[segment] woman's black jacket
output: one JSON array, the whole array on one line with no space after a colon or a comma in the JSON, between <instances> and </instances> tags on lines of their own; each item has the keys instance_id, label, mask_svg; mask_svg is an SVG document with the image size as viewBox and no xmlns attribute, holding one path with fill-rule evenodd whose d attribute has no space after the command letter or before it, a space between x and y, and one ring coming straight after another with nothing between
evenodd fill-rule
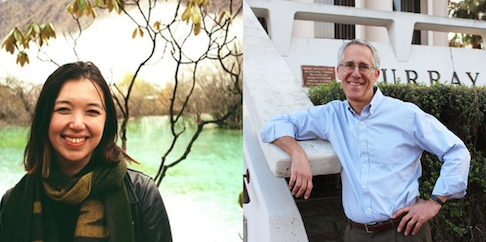
<instances>
[{"instance_id":1,"label":"woman's black jacket","mask_svg":"<svg viewBox=\"0 0 486 242\"><path fill-rule=\"evenodd\" d=\"M124 181L127 191L131 208L135 237L137 242L171 242L172 240L171 231L167 214L159 191L153 180L148 176L140 172L134 170L128 169ZM12 188L3 195L0 205L0 211L10 195Z\"/></svg>"}]
</instances>

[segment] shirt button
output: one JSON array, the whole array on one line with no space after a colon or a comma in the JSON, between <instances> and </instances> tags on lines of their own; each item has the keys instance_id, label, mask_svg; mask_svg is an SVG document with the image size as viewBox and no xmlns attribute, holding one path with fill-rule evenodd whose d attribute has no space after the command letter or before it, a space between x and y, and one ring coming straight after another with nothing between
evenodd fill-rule
<instances>
[{"instance_id":1,"label":"shirt button","mask_svg":"<svg viewBox=\"0 0 486 242\"><path fill-rule=\"evenodd\" d=\"M365 123L362 121L359 123L362 125Z\"/></svg>"},{"instance_id":2,"label":"shirt button","mask_svg":"<svg viewBox=\"0 0 486 242\"><path fill-rule=\"evenodd\" d=\"M364 142L360 145L365 146L365 143Z\"/></svg>"},{"instance_id":3,"label":"shirt button","mask_svg":"<svg viewBox=\"0 0 486 242\"><path fill-rule=\"evenodd\" d=\"M363 168L367 168L367 165L363 165Z\"/></svg>"},{"instance_id":4,"label":"shirt button","mask_svg":"<svg viewBox=\"0 0 486 242\"><path fill-rule=\"evenodd\" d=\"M369 207L366 209L369 211L372 209Z\"/></svg>"},{"instance_id":5,"label":"shirt button","mask_svg":"<svg viewBox=\"0 0 486 242\"><path fill-rule=\"evenodd\" d=\"M365 189L366 189L366 185L363 185L362 188Z\"/></svg>"}]
</instances>

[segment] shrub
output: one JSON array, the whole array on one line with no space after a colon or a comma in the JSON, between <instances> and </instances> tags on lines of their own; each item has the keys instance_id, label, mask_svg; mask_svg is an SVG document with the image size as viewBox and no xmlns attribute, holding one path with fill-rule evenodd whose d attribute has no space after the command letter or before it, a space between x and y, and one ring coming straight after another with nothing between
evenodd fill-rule
<instances>
[{"instance_id":1,"label":"shrub","mask_svg":"<svg viewBox=\"0 0 486 242\"><path fill-rule=\"evenodd\" d=\"M470 151L471 159L467 195L463 198L455 200L449 200L440 211L430 222L434 240L443 242L454 241L486 241L486 219L483 211L486 211L486 156L486 124L485 120L486 106L486 87L471 87L435 84L430 86L406 84L393 85L380 83L378 85L384 95L392 97L415 104L423 110L439 119L442 123L464 141ZM425 199L429 198L440 170L442 164L435 155L425 152L421 158L423 174L419 180L421 197ZM345 100L345 96L339 81L309 88L309 96L314 105L321 105L333 100Z\"/></svg>"}]
</instances>

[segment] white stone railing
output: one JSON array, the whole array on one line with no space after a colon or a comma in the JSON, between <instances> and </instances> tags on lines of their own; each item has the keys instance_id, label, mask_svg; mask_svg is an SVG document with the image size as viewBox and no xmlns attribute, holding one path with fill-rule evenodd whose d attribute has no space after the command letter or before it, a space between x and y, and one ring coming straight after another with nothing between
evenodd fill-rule
<instances>
[{"instance_id":1,"label":"white stone railing","mask_svg":"<svg viewBox=\"0 0 486 242\"><path fill-rule=\"evenodd\" d=\"M403 12L397 12L338 6L326 4L296 2L292 1L271 0L246 0L246 1L257 17L263 17L267 19L269 35L276 47L283 56L287 55L290 47L292 28L294 20L305 20L326 22L348 24L385 27L388 33L390 41L394 49L398 61L408 61L411 46L411 42L414 29L431 31L465 33L483 36L482 37L484 41L486 38L486 21L453 18Z\"/></svg>"},{"instance_id":2,"label":"white stone railing","mask_svg":"<svg viewBox=\"0 0 486 242\"><path fill-rule=\"evenodd\" d=\"M248 112L252 127L255 132L271 171L278 177L290 177L291 157L274 145L262 143L260 137L260 131L265 121L272 116L276 114L281 114L304 109L313 105L302 87L295 77L286 63L271 41L261 25L253 14L245 12L244 17L244 50L245 54L244 61L244 102ZM341 172L341 165L330 143L322 140L299 141L299 144L306 150L313 175L335 174Z\"/></svg>"},{"instance_id":3,"label":"white stone railing","mask_svg":"<svg viewBox=\"0 0 486 242\"><path fill-rule=\"evenodd\" d=\"M244 205L243 213L244 219L244 242L265 242L269 241L290 242L309 242L301 215L283 177L290 177L290 157L276 146L262 143L260 136L260 131L265 121L272 116L278 113L285 113L311 106L311 102L257 19L248 6L244 1L244 67L245 73L243 77L244 95L244 104L243 167L245 176L244 183L250 201ZM300 142L309 156L309 160L314 175L336 173L340 172L341 166L329 142L318 140Z\"/></svg>"}]
</instances>

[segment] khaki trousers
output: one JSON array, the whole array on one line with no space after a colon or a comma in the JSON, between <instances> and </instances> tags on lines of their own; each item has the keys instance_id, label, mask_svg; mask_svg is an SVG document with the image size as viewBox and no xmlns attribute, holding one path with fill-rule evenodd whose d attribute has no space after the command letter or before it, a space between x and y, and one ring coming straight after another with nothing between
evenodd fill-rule
<instances>
[{"instance_id":1,"label":"khaki trousers","mask_svg":"<svg viewBox=\"0 0 486 242\"><path fill-rule=\"evenodd\" d=\"M414 236L410 235L406 236L402 232L398 233L395 228L380 232L371 234L368 234L366 231L358 229L354 229L348 224L345 231L344 238L344 242L432 242L431 233L430 227L427 221L421 228L418 234Z\"/></svg>"}]
</instances>

